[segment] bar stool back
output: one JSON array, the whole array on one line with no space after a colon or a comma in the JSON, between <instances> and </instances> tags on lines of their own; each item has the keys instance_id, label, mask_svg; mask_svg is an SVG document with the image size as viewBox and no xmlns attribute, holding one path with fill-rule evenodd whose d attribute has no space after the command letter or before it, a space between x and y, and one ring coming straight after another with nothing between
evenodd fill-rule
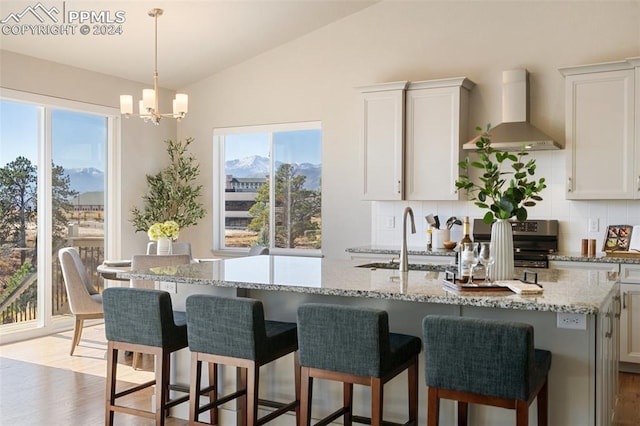
<instances>
[{"instance_id":1,"label":"bar stool back","mask_svg":"<svg viewBox=\"0 0 640 426\"><path fill-rule=\"evenodd\" d=\"M467 425L468 403L473 403L515 409L518 426L528 425L528 407L537 396L538 426L547 426L548 407L547 378L551 362L551 352L534 348L534 333L532 325L495 320L434 315L423 318L423 333L425 365L425 377L428 388L428 426L439 425L439 399L444 398L458 401L458 425Z\"/></svg>"},{"instance_id":2,"label":"bar stool back","mask_svg":"<svg viewBox=\"0 0 640 426\"><path fill-rule=\"evenodd\" d=\"M311 422L311 408L313 384L314 378L343 382L343 407L321 420L318 424L327 424L343 416L344 426L349 426L354 421L379 426L383 420L383 385L406 369L408 373L408 393L409 419L406 424L413 424L417 423L418 405L418 358L421 348L421 343L418 337L389 332L387 312L371 308L311 303L302 305L298 309L299 352L302 376L301 385L301 426L309 426ZM371 386L371 419L353 415L353 384Z\"/></svg>"},{"instance_id":3,"label":"bar stool back","mask_svg":"<svg viewBox=\"0 0 640 426\"><path fill-rule=\"evenodd\" d=\"M171 407L188 400L188 395L169 400L170 354L187 346L187 331L184 313L173 312L169 293L158 290L114 287L106 289L103 293L103 299L106 337L108 342L107 359L107 367L105 425L113 425L114 412L119 412L154 419L157 425L164 425L165 415ZM155 379L116 393L117 363L119 350L153 354L155 358ZM155 413L118 404L116 399L155 385L156 406Z\"/></svg>"},{"instance_id":4,"label":"bar stool back","mask_svg":"<svg viewBox=\"0 0 640 426\"><path fill-rule=\"evenodd\" d=\"M217 424L218 406L239 397L242 413L242 425L261 425L289 411L296 410L296 424L298 420L300 379L297 352L298 350L296 324L292 323L265 320L263 304L259 301L247 298L232 298L198 294L189 296L186 301L189 348L191 352L191 378L190 383L191 399L189 419L190 424L202 425L206 424L198 420L201 413L210 409L211 424ZM294 353L294 370L295 400L287 403L258 399L260 367L292 352ZM218 364L234 366L240 369L240 389L233 393L219 397L215 388ZM207 363L209 368L209 387L203 389L201 381L202 362ZM260 418L258 416L258 405L268 406L277 409ZM208 394L210 403L200 407L198 394Z\"/></svg>"}]
</instances>

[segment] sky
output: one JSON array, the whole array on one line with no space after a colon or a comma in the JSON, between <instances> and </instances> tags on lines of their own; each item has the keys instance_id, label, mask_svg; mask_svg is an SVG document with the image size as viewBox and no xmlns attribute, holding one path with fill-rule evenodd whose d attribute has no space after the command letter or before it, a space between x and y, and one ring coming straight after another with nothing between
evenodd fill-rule
<instances>
[{"instance_id":1,"label":"sky","mask_svg":"<svg viewBox=\"0 0 640 426\"><path fill-rule=\"evenodd\" d=\"M274 133L274 143L277 161L296 163L305 163L320 164L322 160L321 147L321 129L314 129L312 130L307 130L280 132ZM245 134L225 135L225 161L244 158L249 156L258 155L265 157L269 157L269 133L243 133Z\"/></svg>"},{"instance_id":2,"label":"sky","mask_svg":"<svg viewBox=\"0 0 640 426\"><path fill-rule=\"evenodd\" d=\"M67 169L92 167L104 172L105 166L105 147L107 131L105 117L97 115L59 109L52 109L52 157L55 164L60 165ZM0 101L0 167L4 167L18 156L23 156L29 159L32 163L37 164L39 107L30 104L6 101Z\"/></svg>"},{"instance_id":3,"label":"sky","mask_svg":"<svg viewBox=\"0 0 640 426\"><path fill-rule=\"evenodd\" d=\"M52 108L52 157L55 164L60 165L66 169L91 167L104 172L105 167L106 119L97 115ZM18 156L27 157L32 163L37 164L38 129L40 106L9 101L0 101L0 167L4 167ZM316 129L274 132L275 160L283 162L322 164L321 143L321 129ZM239 159L255 155L269 157L269 133L245 133L225 136L225 160Z\"/></svg>"}]
</instances>

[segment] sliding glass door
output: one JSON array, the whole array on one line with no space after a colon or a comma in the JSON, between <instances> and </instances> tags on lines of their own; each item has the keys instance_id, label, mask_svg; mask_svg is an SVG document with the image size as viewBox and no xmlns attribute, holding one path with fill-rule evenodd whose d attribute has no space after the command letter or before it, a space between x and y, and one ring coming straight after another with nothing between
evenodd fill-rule
<instances>
[{"instance_id":1,"label":"sliding glass door","mask_svg":"<svg viewBox=\"0 0 640 426\"><path fill-rule=\"evenodd\" d=\"M103 284L96 272L96 267L104 258L105 238L107 147L113 136L113 117L92 111L90 105L85 112L82 105L73 102L73 108L40 102L0 99L0 332L15 329L50 328L55 319L69 313L69 306L57 255L58 249L68 246L75 247L79 252L93 285L101 291Z\"/></svg>"}]
</instances>

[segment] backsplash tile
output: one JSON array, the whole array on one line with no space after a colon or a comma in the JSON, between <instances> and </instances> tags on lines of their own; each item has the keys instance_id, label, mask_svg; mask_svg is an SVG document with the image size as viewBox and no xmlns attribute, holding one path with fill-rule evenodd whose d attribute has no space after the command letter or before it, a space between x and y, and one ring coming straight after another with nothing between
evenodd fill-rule
<instances>
[{"instance_id":1,"label":"backsplash tile","mask_svg":"<svg viewBox=\"0 0 640 426\"><path fill-rule=\"evenodd\" d=\"M529 218L534 219L557 219L559 223L559 250L563 253L575 253L580 251L580 243L582 238L595 239L598 253L602 247L607 226L618 224L640 225L640 200L613 200L579 201L566 200L565 196L566 168L564 159L565 151L540 151L531 154L537 161L536 177L545 176L547 187L542 193L543 201L529 210ZM481 218L485 212L469 201L402 201L386 202L372 202L372 236L371 240L373 245L400 245L402 241L402 216L404 208L408 205L414 210L417 234L409 234L408 245L414 247L424 247L426 243L426 231L428 227L424 216L428 214L438 215L443 226L447 219L453 215L460 219L468 215L473 223L473 218ZM451 231L451 239L457 241L462 238L462 226L454 226ZM589 219L597 219L599 223L599 232L588 232ZM395 220L395 228L386 227L387 221L381 219L392 216Z\"/></svg>"}]
</instances>

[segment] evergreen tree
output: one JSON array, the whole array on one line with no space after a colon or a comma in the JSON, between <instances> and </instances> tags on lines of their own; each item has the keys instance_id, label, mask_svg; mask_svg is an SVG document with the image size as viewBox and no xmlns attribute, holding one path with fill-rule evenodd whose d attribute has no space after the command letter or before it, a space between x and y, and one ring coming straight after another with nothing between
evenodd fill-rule
<instances>
[{"instance_id":1,"label":"evergreen tree","mask_svg":"<svg viewBox=\"0 0 640 426\"><path fill-rule=\"evenodd\" d=\"M316 230L320 227L312 219L320 215L321 202L320 191L305 189L306 176L299 174L293 165L284 163L280 166L276 173L275 180L275 202L276 206L275 215L275 247L294 248L296 239L304 237L305 231ZM250 215L254 217L250 224L249 229L259 232L258 244L268 245L269 213L269 184L267 183L257 191L255 203L249 211Z\"/></svg>"},{"instance_id":2,"label":"evergreen tree","mask_svg":"<svg viewBox=\"0 0 640 426\"><path fill-rule=\"evenodd\" d=\"M28 158L20 156L0 169L0 245L8 245L21 248L27 247L27 229L30 224L34 224L37 218L37 169ZM69 199L78 193L70 189L70 180L62 167L52 164L52 196L53 214L52 218L54 242L64 238L64 233L68 224L67 215L73 209ZM21 251L21 265L26 261L26 251ZM32 262L35 266L35 258L37 251L34 246Z\"/></svg>"}]
</instances>

